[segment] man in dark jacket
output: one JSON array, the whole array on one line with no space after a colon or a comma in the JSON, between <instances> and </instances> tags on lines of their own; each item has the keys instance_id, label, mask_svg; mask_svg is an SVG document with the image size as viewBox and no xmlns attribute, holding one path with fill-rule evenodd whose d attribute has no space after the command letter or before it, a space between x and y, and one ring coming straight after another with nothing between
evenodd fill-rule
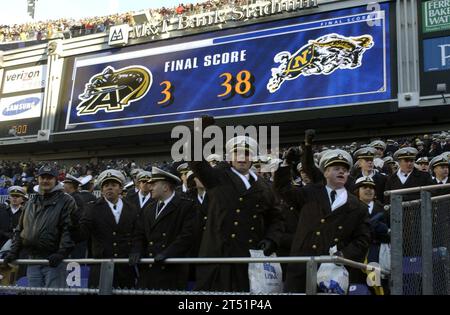
<instances>
[{"instance_id":1,"label":"man in dark jacket","mask_svg":"<svg viewBox=\"0 0 450 315\"><path fill-rule=\"evenodd\" d=\"M68 173L63 181L64 189L64 190L67 194L71 195L74 199L80 212L82 212L82 211L84 207L84 203L82 199L80 198L79 187L81 183L79 179L69 174Z\"/></svg>"},{"instance_id":2,"label":"man in dark jacket","mask_svg":"<svg viewBox=\"0 0 450 315\"><path fill-rule=\"evenodd\" d=\"M334 249L336 255L362 262L368 250L370 238L370 232L367 207L362 204L354 195L348 193L345 187L352 164L352 158L347 152L340 150L330 150L321 157L319 167L324 173L326 184L313 184L300 188L291 185L289 164L285 162L276 172L274 185L281 197L299 210L299 221L293 240L291 251L291 256L312 256L329 255L330 249ZM286 280L286 292L305 292L306 277L305 264L289 264ZM303 164L309 164L305 160Z\"/></svg>"},{"instance_id":3,"label":"man in dark jacket","mask_svg":"<svg viewBox=\"0 0 450 315\"><path fill-rule=\"evenodd\" d=\"M121 198L125 178L120 171L110 169L101 173L98 178L98 182L102 192L103 198L99 198L94 202L89 204L81 220L80 226L82 239L90 239L92 257L97 259L114 258L128 258L131 249L132 235L139 217L139 210L127 201ZM115 265L113 286L116 288L134 288L136 275L134 269L126 265ZM98 286L100 271L99 265L93 265L89 277L89 286L94 288Z\"/></svg>"},{"instance_id":4,"label":"man in dark jacket","mask_svg":"<svg viewBox=\"0 0 450 315\"><path fill-rule=\"evenodd\" d=\"M54 168L45 164L38 170L39 193L30 200L26 205L16 230L13 240L11 251L3 261L8 264L18 258L21 249L26 250L30 259L49 259L49 265L31 265L27 267L27 278L31 287L46 287L50 288L65 287L66 280L65 273L65 266L62 262L72 250L74 245L69 231L70 223L70 215L78 209L73 198L63 192L63 186L57 182L58 171Z\"/></svg>"},{"instance_id":5,"label":"man in dark jacket","mask_svg":"<svg viewBox=\"0 0 450 315\"><path fill-rule=\"evenodd\" d=\"M139 191L135 194L133 194L126 199L131 203L138 209L142 209L150 205L154 201L151 196L150 189L149 181L151 178L151 172L146 171L142 171L138 173L136 180L138 184Z\"/></svg>"},{"instance_id":6,"label":"man in dark jacket","mask_svg":"<svg viewBox=\"0 0 450 315\"><path fill-rule=\"evenodd\" d=\"M448 178L449 174L449 163L448 159L444 156L443 155L439 155L434 158L430 161L430 169L433 176L433 177L432 181L434 185L439 184L448 184L449 182ZM450 193L449 189L443 189L445 190L441 190L437 191L437 194L441 195L448 194Z\"/></svg>"},{"instance_id":7,"label":"man in dark jacket","mask_svg":"<svg viewBox=\"0 0 450 315\"><path fill-rule=\"evenodd\" d=\"M354 154L354 158L359 161L359 165L362 170L355 175L355 181L362 177L370 177L374 181L376 189L376 197L378 201L383 202L384 200L384 190L387 176L381 173L381 172L374 168L374 158L377 152L375 148L369 146L362 148L358 149Z\"/></svg>"},{"instance_id":8,"label":"man in dark jacket","mask_svg":"<svg viewBox=\"0 0 450 315\"><path fill-rule=\"evenodd\" d=\"M432 179L430 174L417 170L414 166L418 150L412 147L405 147L398 150L394 153L394 159L398 161L399 165L398 171L389 177L386 183L385 189L386 191L432 185ZM403 229L402 233L403 243L403 257L418 257L422 255L421 246L421 232L420 207L418 208L405 208L403 212ZM409 264L413 260L405 259L403 281L406 294L410 294L408 288L420 288L421 278L417 273L408 272L411 268ZM401 195L403 201L407 201L420 199L420 192ZM385 202L390 204L390 196L385 196Z\"/></svg>"},{"instance_id":9,"label":"man in dark jacket","mask_svg":"<svg viewBox=\"0 0 450 315\"><path fill-rule=\"evenodd\" d=\"M187 174L190 170L189 169L188 163L182 163L178 166L177 167L177 171L180 175L181 183L181 185L177 187L176 191L184 194L188 193L187 180Z\"/></svg>"},{"instance_id":10,"label":"man in dark jacket","mask_svg":"<svg viewBox=\"0 0 450 315\"><path fill-rule=\"evenodd\" d=\"M124 186L125 190L125 199L129 200L127 199L134 197L139 191L139 185L137 181L137 175L143 170L135 168L130 171L130 174L132 181Z\"/></svg>"},{"instance_id":11,"label":"man in dark jacket","mask_svg":"<svg viewBox=\"0 0 450 315\"><path fill-rule=\"evenodd\" d=\"M22 213L24 203L26 199L26 192L22 187L18 186L12 186L8 188L9 202L9 207L1 208L0 211L0 249L13 235L13 231L17 226L19 222L19 219Z\"/></svg>"},{"instance_id":12,"label":"man in dark jacket","mask_svg":"<svg viewBox=\"0 0 450 315\"><path fill-rule=\"evenodd\" d=\"M86 205L81 196L79 191L79 187L81 183L79 179L67 173L63 182L64 187L64 191L71 196L75 200L77 207L77 211L71 215L71 219L72 223L76 227L72 226L71 228L77 228L77 224L78 225L84 211ZM80 242L76 242L73 250L70 255L70 258L77 259L86 258L86 254L87 246L85 240Z\"/></svg>"},{"instance_id":13,"label":"man in dark jacket","mask_svg":"<svg viewBox=\"0 0 450 315\"><path fill-rule=\"evenodd\" d=\"M181 180L176 176L166 171L153 167L150 181L151 193L156 202L142 210L141 218L138 222L133 239L133 248L130 257L130 264L136 265L141 256L155 259L154 264L142 265L141 272L140 287L148 289L159 289L186 290L188 279L188 265L175 264L166 266L163 261L168 258L178 258L189 257L193 244L194 206L193 202L181 193L175 191L176 186L181 184Z\"/></svg>"},{"instance_id":14,"label":"man in dark jacket","mask_svg":"<svg viewBox=\"0 0 450 315\"><path fill-rule=\"evenodd\" d=\"M85 176L80 179L81 185L81 187L80 196L84 203L85 204L96 200L97 198L93 193L94 184L93 181L92 175L89 175Z\"/></svg>"},{"instance_id":15,"label":"man in dark jacket","mask_svg":"<svg viewBox=\"0 0 450 315\"><path fill-rule=\"evenodd\" d=\"M189 171L186 176L187 176L187 184L188 190L187 197L193 200L195 211L194 234L194 245L192 249L191 257L198 257L198 254L203 233L206 229L206 224L208 216L208 212L209 198L204 186L198 178L194 174L192 171Z\"/></svg>"},{"instance_id":16,"label":"man in dark jacket","mask_svg":"<svg viewBox=\"0 0 450 315\"><path fill-rule=\"evenodd\" d=\"M417 170L414 166L415 159L418 151L412 147L405 147L398 150L394 154L394 159L398 161L399 165L399 170L388 178L386 182L385 189L386 191L409 188L432 185L432 177L427 173ZM403 195L403 201L420 199L420 192ZM385 203L390 204L390 196L385 196Z\"/></svg>"},{"instance_id":17,"label":"man in dark jacket","mask_svg":"<svg viewBox=\"0 0 450 315\"><path fill-rule=\"evenodd\" d=\"M278 247L283 230L283 224L280 208L271 186L250 170L253 156L257 154L257 144L255 140L249 137L239 136L227 142L226 149L231 158L231 162L214 168L206 161L190 162L191 169L204 185L208 194L209 202L208 217L200 248L199 257L250 257L249 249L263 249L266 256L274 253ZM197 277L196 290L207 290L248 292L250 288L247 264L217 264L203 265L197 267ZM204 129L215 122L210 116L203 124Z\"/></svg>"}]
</instances>

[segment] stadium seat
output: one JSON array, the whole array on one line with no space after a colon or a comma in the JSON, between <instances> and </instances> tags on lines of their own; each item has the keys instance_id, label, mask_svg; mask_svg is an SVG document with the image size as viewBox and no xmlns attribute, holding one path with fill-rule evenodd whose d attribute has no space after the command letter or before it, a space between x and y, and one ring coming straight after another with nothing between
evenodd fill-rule
<instances>
[{"instance_id":1,"label":"stadium seat","mask_svg":"<svg viewBox=\"0 0 450 315\"><path fill-rule=\"evenodd\" d=\"M367 285L365 284L352 284L349 286L348 295L371 295L371 293Z\"/></svg>"}]
</instances>

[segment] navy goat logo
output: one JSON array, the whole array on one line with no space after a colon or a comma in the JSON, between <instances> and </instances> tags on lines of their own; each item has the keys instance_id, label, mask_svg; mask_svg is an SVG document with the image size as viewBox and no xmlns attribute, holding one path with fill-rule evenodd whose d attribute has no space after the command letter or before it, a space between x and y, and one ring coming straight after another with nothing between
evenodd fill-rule
<instances>
[{"instance_id":1,"label":"navy goat logo","mask_svg":"<svg viewBox=\"0 0 450 315\"><path fill-rule=\"evenodd\" d=\"M371 35L364 35L356 37L346 37L334 33L322 36L315 40L309 40L309 42L293 54L287 51L283 51L279 53L274 57L274 61L281 65L277 68L272 68L272 76L267 85L267 89L271 94L278 90L285 80L294 80L300 76L321 75L328 75L339 69L354 69L362 66L362 58L365 51L373 47L374 43L373 39Z\"/></svg>"}]
</instances>

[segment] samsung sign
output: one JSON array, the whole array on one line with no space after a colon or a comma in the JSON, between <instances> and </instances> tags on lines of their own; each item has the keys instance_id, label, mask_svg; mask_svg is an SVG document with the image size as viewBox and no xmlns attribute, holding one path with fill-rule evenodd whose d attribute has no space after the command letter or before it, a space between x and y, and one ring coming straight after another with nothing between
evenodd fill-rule
<instances>
[{"instance_id":1,"label":"samsung sign","mask_svg":"<svg viewBox=\"0 0 450 315\"><path fill-rule=\"evenodd\" d=\"M39 89L45 88L45 83L47 72L47 65L40 65L39 66L35 66L17 69L11 70L6 70L4 77L4 83L2 92L3 94L34 90Z\"/></svg>"},{"instance_id":2,"label":"samsung sign","mask_svg":"<svg viewBox=\"0 0 450 315\"><path fill-rule=\"evenodd\" d=\"M446 36L448 37L443 37L424 40L424 72L450 70L450 36Z\"/></svg>"},{"instance_id":3,"label":"samsung sign","mask_svg":"<svg viewBox=\"0 0 450 315\"><path fill-rule=\"evenodd\" d=\"M0 99L0 121L10 121L22 119L35 118L41 116L42 103L43 97L43 93L35 93L21 96L13 97L8 97Z\"/></svg>"}]
</instances>

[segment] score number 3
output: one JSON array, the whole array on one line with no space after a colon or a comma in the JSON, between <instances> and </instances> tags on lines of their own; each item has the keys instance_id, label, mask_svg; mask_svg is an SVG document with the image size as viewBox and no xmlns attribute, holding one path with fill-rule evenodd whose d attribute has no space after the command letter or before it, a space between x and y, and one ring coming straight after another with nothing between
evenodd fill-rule
<instances>
[{"instance_id":1,"label":"score number 3","mask_svg":"<svg viewBox=\"0 0 450 315\"><path fill-rule=\"evenodd\" d=\"M225 87L225 92L221 94L217 95L217 97L223 97L227 96L234 91L238 95L244 96L250 92L253 88L252 81L253 77L251 73L247 70L242 70L236 75L235 79L231 73L224 73L219 76L220 78L224 77L225 81L220 85ZM234 88L232 87L234 83Z\"/></svg>"},{"instance_id":2,"label":"score number 3","mask_svg":"<svg viewBox=\"0 0 450 315\"><path fill-rule=\"evenodd\" d=\"M173 100L172 87L173 87L171 82L169 81L164 81L160 83L160 87L161 86L165 85L165 89L161 92L165 97L164 99L158 102L158 105L161 105L165 103L169 103L165 106L169 106L172 102Z\"/></svg>"}]
</instances>

